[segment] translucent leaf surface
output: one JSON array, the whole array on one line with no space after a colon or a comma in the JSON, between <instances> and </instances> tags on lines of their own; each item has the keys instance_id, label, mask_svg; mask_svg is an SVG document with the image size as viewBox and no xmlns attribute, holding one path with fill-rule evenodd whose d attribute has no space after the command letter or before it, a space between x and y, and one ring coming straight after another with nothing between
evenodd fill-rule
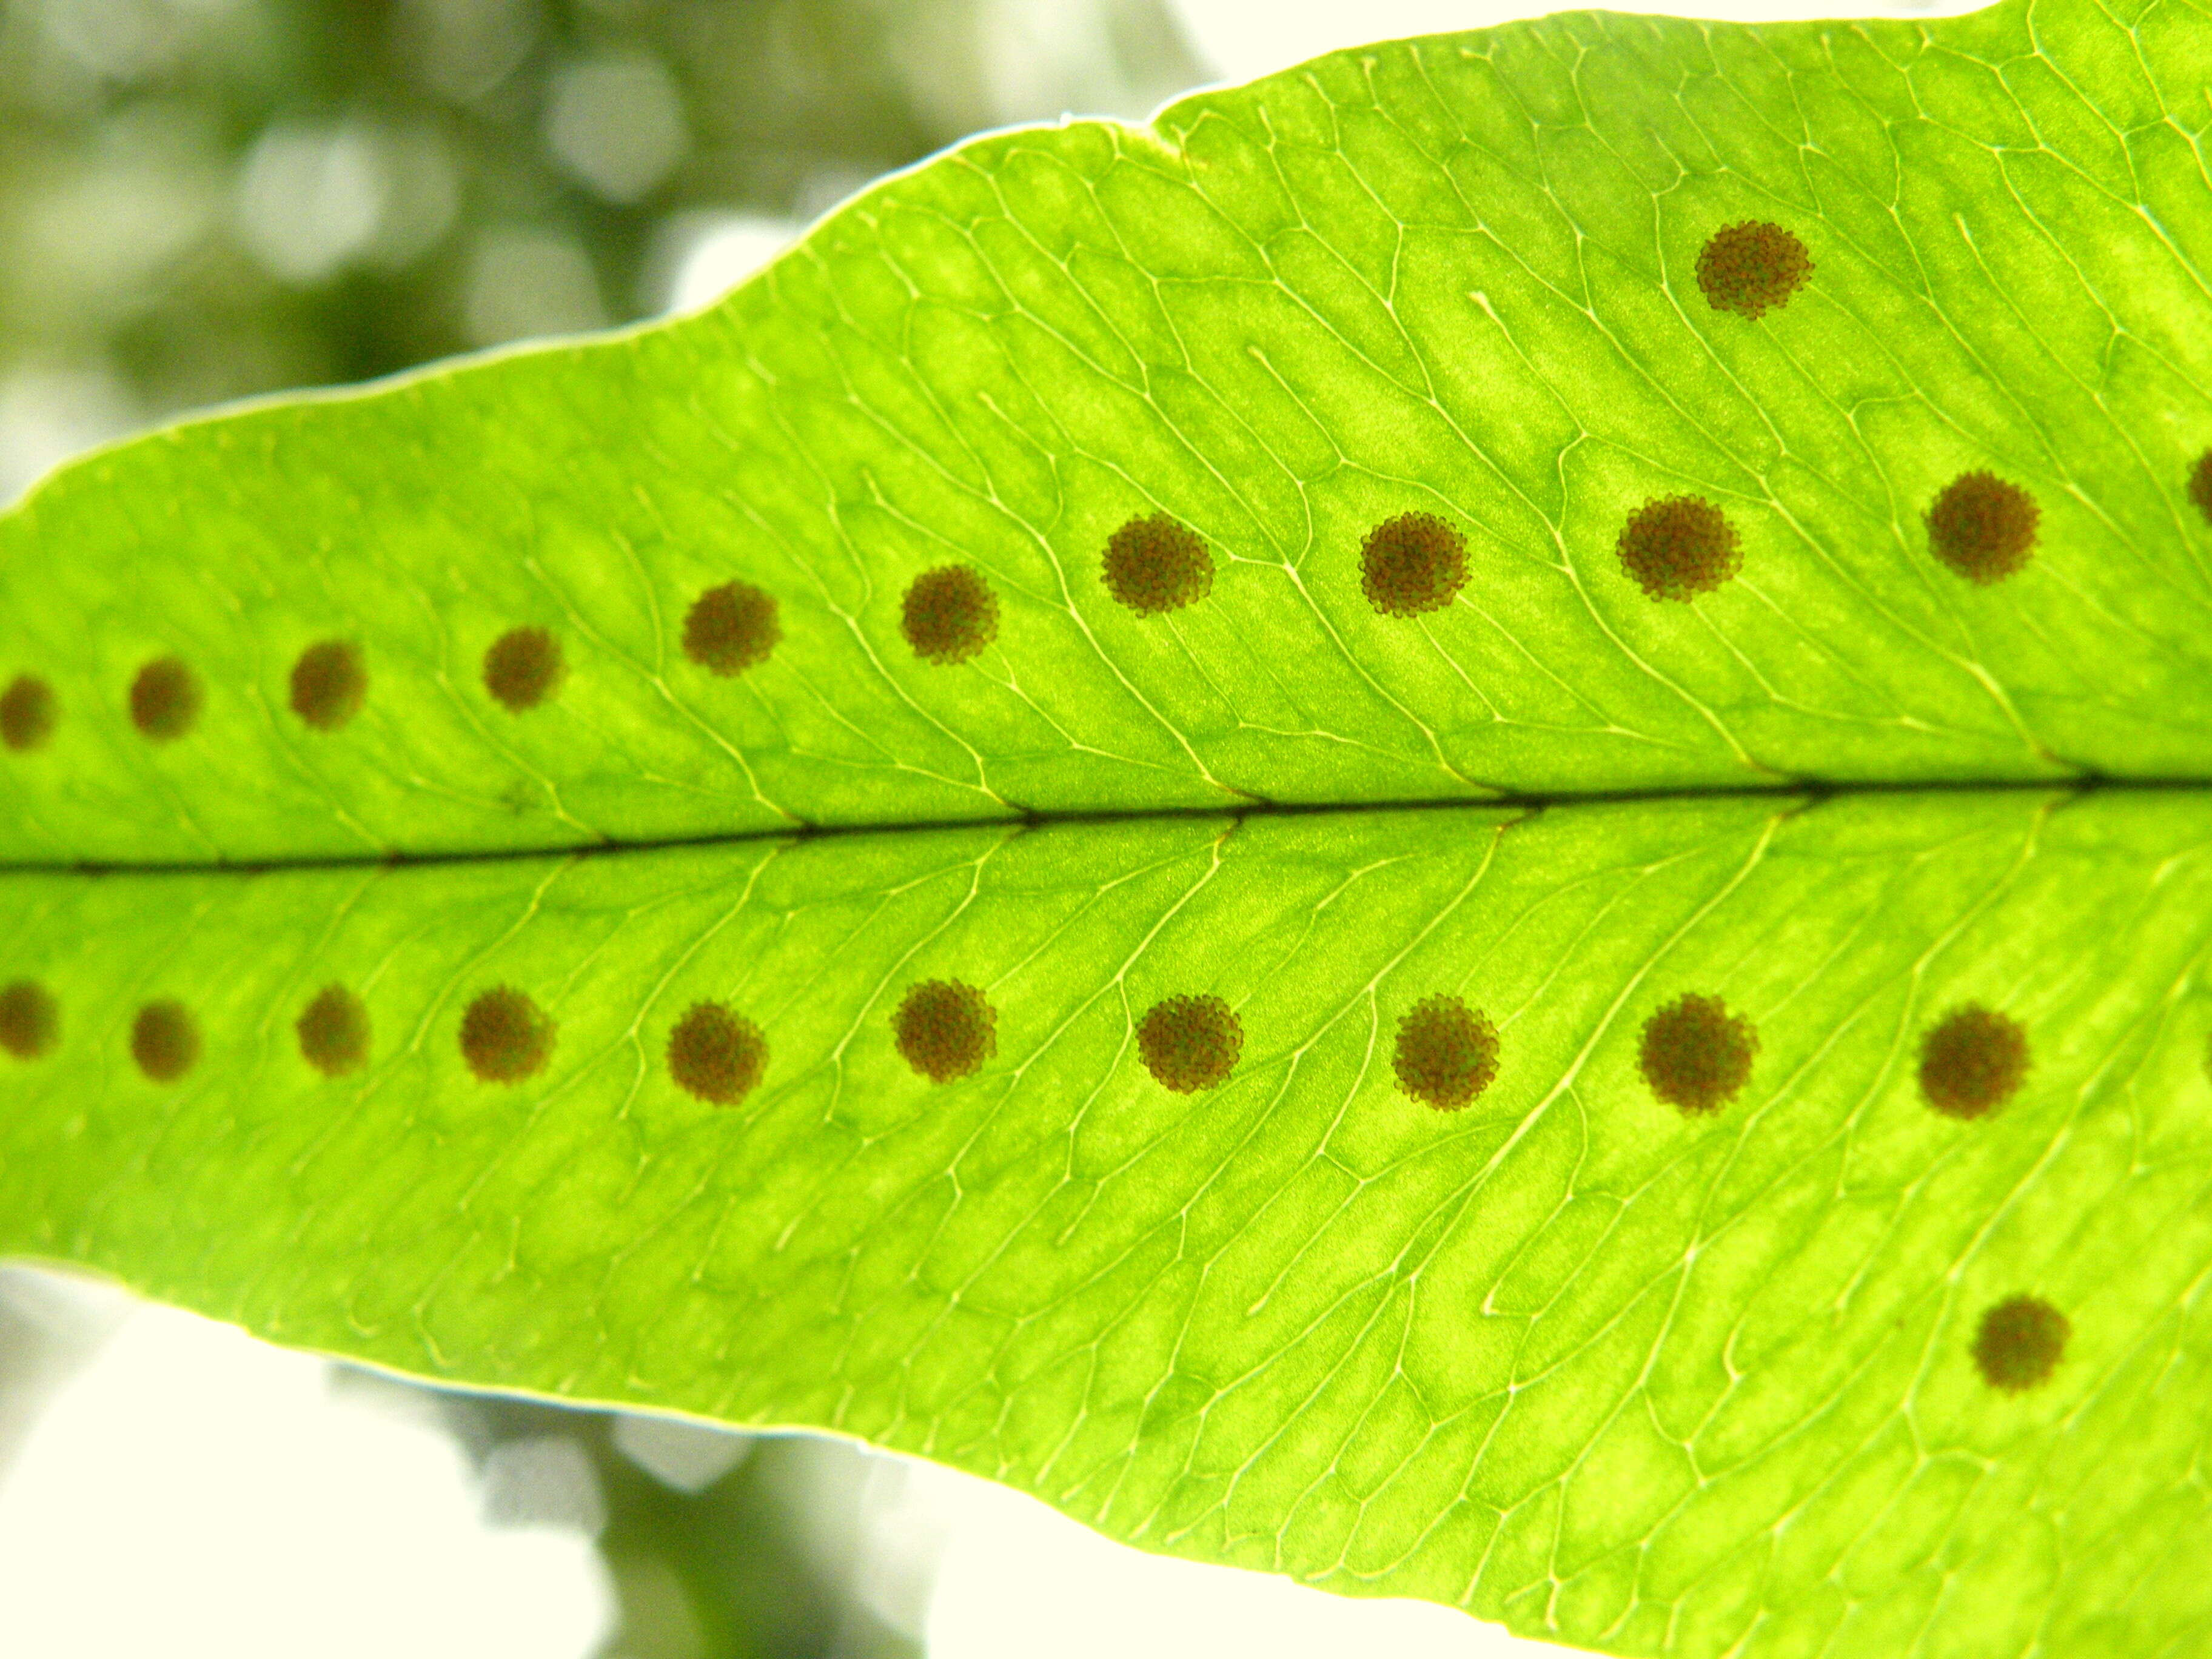
<instances>
[{"instance_id":1,"label":"translucent leaf surface","mask_svg":"<svg viewBox=\"0 0 2212 1659\"><path fill-rule=\"evenodd\" d=\"M859 1435L1020 1484L1123 1539L1372 1593L1425 1595L1574 1643L1637 1655L2192 1654L2212 1638L2204 1449L2212 768L2212 307L2203 12L2059 1L1933 23L1732 27L1588 14L1349 54L1170 108L1149 132L1085 122L987 138L868 192L721 307L669 326L185 426L76 465L0 524L0 1247L89 1265L270 1336L441 1378ZM1778 240L1802 248L1804 281L1751 306ZM1118 531L1174 557L1112 575Z\"/></svg>"},{"instance_id":2,"label":"translucent leaf surface","mask_svg":"<svg viewBox=\"0 0 2212 1659\"><path fill-rule=\"evenodd\" d=\"M2212 426L2203 63L2212 21L2188 5L2152 5L2135 21L2069 0L1934 22L1709 26L1587 14L1341 57L1169 108L1149 134L1091 122L990 137L868 192L719 309L677 326L185 428L70 470L9 520L0 539L0 661L51 683L61 715L44 762L0 769L0 849L21 858L173 860L559 845L840 823L1789 781L2195 774L2212 738L2212 550L2185 484ZM1692 605L1653 602L1622 572L1614 544L1640 503L1683 494L1709 501L1739 533L1742 574ZM1931 558L1923 516L1954 477L1978 470L2029 491L2041 516L2031 568L1981 588ZM1099 555L1117 526L1158 511L1191 526L1219 567L1208 600L1139 620L1102 587ZM1469 581L1445 610L1378 617L1358 581L1363 538L1404 512L1435 514L1466 538ZM1707 240L1744 222L1774 222L1808 251L1810 282L1757 319L1712 307L1695 276ZM908 584L951 562L988 579L1000 609L996 640L960 672L917 659L899 627ZM702 592L736 580L775 599L781 636L767 659L728 679L684 659L681 623ZM524 624L559 634L573 684L539 718L514 720L483 695L483 653ZM370 691L340 743L291 716L287 678L303 649L332 638L361 645ZM175 653L206 683L198 731L154 753L118 714L135 672Z\"/></svg>"}]
</instances>

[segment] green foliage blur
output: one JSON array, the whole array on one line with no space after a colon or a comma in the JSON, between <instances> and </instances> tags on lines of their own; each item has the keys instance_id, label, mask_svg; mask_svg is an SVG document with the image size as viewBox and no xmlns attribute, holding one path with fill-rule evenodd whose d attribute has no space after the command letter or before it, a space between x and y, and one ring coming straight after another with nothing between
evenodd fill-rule
<instances>
[{"instance_id":1,"label":"green foliage blur","mask_svg":"<svg viewBox=\"0 0 2212 1659\"><path fill-rule=\"evenodd\" d=\"M1202 76L1162 0L0 0L0 499L70 450L174 412L281 388L360 380L476 347L621 323L665 307L686 250L733 213L758 216L763 234L799 228L865 183L980 128L1077 112L1139 115Z\"/></svg>"}]
</instances>

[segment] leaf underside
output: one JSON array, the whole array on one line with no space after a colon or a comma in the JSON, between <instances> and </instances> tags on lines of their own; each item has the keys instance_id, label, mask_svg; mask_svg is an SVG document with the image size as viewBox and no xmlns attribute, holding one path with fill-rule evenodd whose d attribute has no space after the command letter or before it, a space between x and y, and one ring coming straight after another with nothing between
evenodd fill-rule
<instances>
[{"instance_id":1,"label":"leaf underside","mask_svg":"<svg viewBox=\"0 0 2212 1659\"><path fill-rule=\"evenodd\" d=\"M2206 13L2061 1L1933 22L1721 26L1589 13L1347 54L1170 107L1147 132L1089 121L985 138L868 191L718 308L666 326L181 426L68 468L0 523L0 1247L88 1266L276 1339L442 1379L859 1436L1007 1480L1144 1547L1462 1606L1528 1632L1631 1655L2191 1655L2212 1642L2206 1282L2212 1271L2212 289ZM1760 225L1797 240L1808 267L1773 304L1729 308L1724 269ZM1417 1007L1475 1046L1423 1055Z\"/></svg>"}]
</instances>

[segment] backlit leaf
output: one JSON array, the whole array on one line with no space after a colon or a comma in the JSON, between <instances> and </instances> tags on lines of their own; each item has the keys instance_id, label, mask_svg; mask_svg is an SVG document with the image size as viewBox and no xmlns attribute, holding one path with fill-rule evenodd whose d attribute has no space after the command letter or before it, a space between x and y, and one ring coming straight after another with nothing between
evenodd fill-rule
<instances>
[{"instance_id":1,"label":"backlit leaf","mask_svg":"<svg viewBox=\"0 0 2212 1659\"><path fill-rule=\"evenodd\" d=\"M1525 1632L1629 1655L2189 1655L2212 1640L2208 1498L2212 824L2212 222L2204 11L2016 1L1964 19L1735 27L1589 13L1349 53L1170 107L1147 131L1086 121L983 138L866 192L720 307L673 324L180 426L66 468L0 524L0 1247L88 1266L271 1337L445 1380L855 1435L1007 1480L1144 1547L1461 1606Z\"/></svg>"}]
</instances>

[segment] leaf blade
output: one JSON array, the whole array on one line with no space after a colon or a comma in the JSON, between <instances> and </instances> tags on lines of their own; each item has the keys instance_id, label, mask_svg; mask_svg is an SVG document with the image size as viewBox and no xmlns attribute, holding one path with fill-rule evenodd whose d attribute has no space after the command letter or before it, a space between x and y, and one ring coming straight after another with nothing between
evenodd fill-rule
<instances>
[{"instance_id":1,"label":"leaf blade","mask_svg":"<svg viewBox=\"0 0 2212 1659\"><path fill-rule=\"evenodd\" d=\"M1120 1538L1370 1592L1433 1595L1534 1632L1625 1651L1715 1650L1770 1619L1769 1649L1920 1619L1954 1653L2010 1652L2022 1618L2082 1638L2115 1615L2097 1553L2075 1573L2065 1511L2121 1532L2182 1500L2189 1462L2133 1456L2143 1411L2196 1388L2191 1290L2212 1259L2201 1215L2207 857L2194 796L1905 796L1779 812L1759 801L1572 807L1531 817L1482 809L827 837L801 843L356 871L13 880L4 930L63 1003L67 1054L12 1079L0 1235L10 1250L71 1256L285 1340L473 1383L854 1433L1027 1486ZM1758 1025L1752 1087L1714 1119L1687 1118L1655 1100L1636 1070L1642 1020L1681 988L1717 994ZM2009 1010L2032 1035L2033 1085L1987 1123L1947 1121L1920 1103L1911 1074L1918 1033L1962 998ZM1438 990L1486 1006L1502 1033L1499 1082L1462 1115L1419 1108L1390 1079L1395 1018ZM998 1057L966 1082L932 1086L897 1058L888 1024L902 985L932 976L975 983L999 1010ZM1184 991L1224 995L1246 1032L1236 1078L1219 1091L1176 1097L1146 1077L1130 1032L1152 1000ZM684 1008L712 998L757 1019L771 1046L769 1079L734 1109L715 1110L670 1082L659 1047ZM2024 1289L2064 1309L2075 1335L2051 1386L2011 1400L1983 1384L1967 1352L1983 1305ZM493 983L518 985L559 1024L552 1066L514 1089L470 1079L455 1040L465 1005ZM356 987L373 1016L377 1054L358 1081L326 1082L300 1060L288 1024L326 978ZM196 1004L208 1046L201 1072L164 1091L130 1070L130 1010L168 992ZM2209 1613L2181 1553L2121 1622L2130 1642L2178 1640ZM2021 1516L2045 1514L2052 1555L2018 1549ZM2023 1610L1976 1626L1965 1610L1994 1596ZM1848 1616L1821 1587L1846 1575Z\"/></svg>"},{"instance_id":2,"label":"leaf blade","mask_svg":"<svg viewBox=\"0 0 2212 1659\"><path fill-rule=\"evenodd\" d=\"M61 1049L2 1076L0 1247L81 1261L282 1339L473 1382L856 1432L1023 1485L1122 1538L1360 1589L1422 1594L1619 1652L2185 1651L2212 1620L2198 1578L2203 1034L2202 792L2212 548L2182 481L2211 429L2198 9L2010 5L1942 23L1724 27L1587 15L1352 54L1170 107L1147 134L1092 122L989 137L869 192L720 308L675 325L185 427L82 462L0 521L0 672L51 675L62 713L51 740L0 757L0 927L18 971L64 990ZM1709 1121L1659 1106L1640 1073L1642 1021L1681 992L1722 996L1760 1033L1751 1090ZM1989 1122L1942 1119L1913 1095L1917 1041L1960 999L2019 1018L2035 1055L2027 1089ZM1391 1088L1391 1020L1454 987L1498 1017L1501 1080L1468 1114L1432 1117ZM1613 552L1625 514L1676 491L1719 502L1742 533L1743 574L1686 605L1646 599ZM902 981L966 965L998 1007L998 1060L940 1091L902 1072L885 1024ZM2027 571L1984 588L1933 556L1923 516L1969 468L2031 489L2041 539ZM1158 509L1194 526L1218 567L1206 600L1139 621L1100 587L1098 553L1124 518ZM1813 283L1755 321L1706 306L1693 273L1716 227L1768 216L1806 234ZM1448 609L1382 617L1364 595L1366 532L1408 511L1455 526L1473 577ZM1160 1089L1136 1055L1149 1003L1217 995L1244 1022L1237 1079L1214 1094ZM767 1036L769 1082L720 1113L669 1082L661 1045L697 1001L726 1001ZM920 659L901 630L908 582L956 562L992 581L998 637L957 667ZM2053 1382L2011 1399L1975 1375L1979 1311L2032 1291L2072 1322ZM736 677L684 659L688 607L731 580L773 593L781 638ZM290 1022L325 981L359 993L377 1055L357 1079L319 1079L294 1050ZM498 985L527 996L554 1029L544 1071L520 1049L470 1071L463 1013ZM316 641L360 644L370 674L361 714L303 726L288 678ZM481 684L483 649L520 625L562 643L556 695L517 714ZM161 1089L133 1069L135 1011L173 997L198 1020L198 1065ZM176 655L207 692L192 721L131 725L133 675ZM2143 786L2034 800L2014 786L2085 776ZM1630 798L1528 816L1496 795Z\"/></svg>"}]
</instances>

